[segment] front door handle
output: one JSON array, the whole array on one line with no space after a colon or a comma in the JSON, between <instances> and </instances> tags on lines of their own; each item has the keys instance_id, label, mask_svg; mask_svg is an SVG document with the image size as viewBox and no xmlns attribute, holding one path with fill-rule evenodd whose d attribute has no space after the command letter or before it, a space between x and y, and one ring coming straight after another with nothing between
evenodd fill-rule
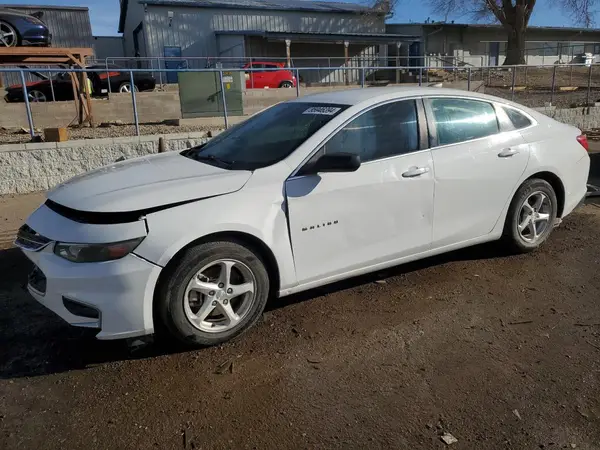
<instances>
[{"instance_id":1,"label":"front door handle","mask_svg":"<svg viewBox=\"0 0 600 450\"><path fill-rule=\"evenodd\" d=\"M429 172L429 167L417 167L415 166L410 168L405 172L401 175L405 178L412 178L420 176L425 174Z\"/></svg>"},{"instance_id":2,"label":"front door handle","mask_svg":"<svg viewBox=\"0 0 600 450\"><path fill-rule=\"evenodd\" d=\"M498 155L498 157L504 158L511 157L519 153L520 152L516 149L512 148L505 148L507 149L503 149Z\"/></svg>"}]
</instances>

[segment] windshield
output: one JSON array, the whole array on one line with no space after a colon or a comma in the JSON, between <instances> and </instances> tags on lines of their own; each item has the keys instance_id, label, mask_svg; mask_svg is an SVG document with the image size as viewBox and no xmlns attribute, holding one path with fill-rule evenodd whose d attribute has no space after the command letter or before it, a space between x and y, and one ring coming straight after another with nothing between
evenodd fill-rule
<instances>
[{"instance_id":1,"label":"windshield","mask_svg":"<svg viewBox=\"0 0 600 450\"><path fill-rule=\"evenodd\" d=\"M199 147L193 148L182 153L186 157L228 169L247 170L253 170L275 164L288 156L317 131L348 107L344 105L313 103L280 103L252 117L240 124L222 133L207 143Z\"/></svg>"}]
</instances>

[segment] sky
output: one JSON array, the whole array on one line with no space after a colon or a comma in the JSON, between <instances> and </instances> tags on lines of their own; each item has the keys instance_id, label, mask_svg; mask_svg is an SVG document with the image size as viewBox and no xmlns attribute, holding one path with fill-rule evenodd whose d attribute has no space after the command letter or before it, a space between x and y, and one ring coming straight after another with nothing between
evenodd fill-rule
<instances>
[{"instance_id":1,"label":"sky","mask_svg":"<svg viewBox=\"0 0 600 450\"><path fill-rule=\"evenodd\" d=\"M100 36L117 34L119 15L119 0L7 0L2 3L17 5L21 4L82 6L90 8L90 16L94 35ZM538 0L531 19L530 25L547 26L578 26L568 19L560 9L552 6L549 0ZM423 22L429 17L434 20L443 19L432 14L425 2L418 0L402 0L390 22ZM448 19L464 23L469 22L469 17L458 14ZM355 3L365 4L368 0L346 0Z\"/></svg>"}]
</instances>

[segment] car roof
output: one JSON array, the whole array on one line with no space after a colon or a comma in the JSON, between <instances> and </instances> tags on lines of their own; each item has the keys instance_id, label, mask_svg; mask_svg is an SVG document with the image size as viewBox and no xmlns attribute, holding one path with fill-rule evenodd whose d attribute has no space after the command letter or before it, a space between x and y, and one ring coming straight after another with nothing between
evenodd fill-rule
<instances>
[{"instance_id":1,"label":"car roof","mask_svg":"<svg viewBox=\"0 0 600 450\"><path fill-rule=\"evenodd\" d=\"M285 63L276 61L253 61L250 63L247 64L271 64L281 66L281 65L285 65Z\"/></svg>"},{"instance_id":2,"label":"car roof","mask_svg":"<svg viewBox=\"0 0 600 450\"><path fill-rule=\"evenodd\" d=\"M478 93L455 89L430 87L421 87L417 86L403 87L393 86L395 87L372 87L334 91L304 96L293 100L293 102L314 103L328 103L348 105L356 105L367 102L374 103L381 101L413 97L418 96L449 96L466 97L510 104L523 109L524 107L500 98Z\"/></svg>"}]
</instances>

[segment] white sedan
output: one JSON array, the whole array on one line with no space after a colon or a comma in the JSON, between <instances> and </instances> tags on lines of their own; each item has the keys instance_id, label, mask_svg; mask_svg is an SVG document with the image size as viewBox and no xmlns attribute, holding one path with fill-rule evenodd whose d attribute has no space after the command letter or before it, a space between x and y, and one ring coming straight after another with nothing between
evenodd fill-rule
<instances>
[{"instance_id":1,"label":"white sedan","mask_svg":"<svg viewBox=\"0 0 600 450\"><path fill-rule=\"evenodd\" d=\"M197 148L125 161L79 176L55 188L20 230L16 242L35 266L29 277L29 290L36 299L72 325L99 329L98 339L130 338L163 332L193 346L214 345L232 339L257 322L269 298L285 296L325 284L467 246L500 239L516 252L531 251L544 243L553 228L584 199L590 163L586 139L578 129L557 122L541 114L505 100L474 93L432 88L370 88L309 96L273 106Z\"/></svg>"}]
</instances>

